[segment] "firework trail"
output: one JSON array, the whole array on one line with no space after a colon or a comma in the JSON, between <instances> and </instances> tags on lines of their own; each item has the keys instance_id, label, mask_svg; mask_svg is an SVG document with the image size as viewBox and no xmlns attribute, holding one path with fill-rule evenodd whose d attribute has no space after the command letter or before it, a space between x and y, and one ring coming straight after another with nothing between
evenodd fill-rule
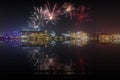
<instances>
[{"instance_id":1,"label":"firework trail","mask_svg":"<svg viewBox=\"0 0 120 80\"><path fill-rule=\"evenodd\" d=\"M80 6L78 6L80 7L75 10L74 9L74 13L73 11L75 18L76 16L77 21L75 21L80 23L78 24L82 24L83 22L87 22L89 18L88 12L88 8L82 5Z\"/></svg>"},{"instance_id":2,"label":"firework trail","mask_svg":"<svg viewBox=\"0 0 120 80\"><path fill-rule=\"evenodd\" d=\"M75 16L77 16L79 20L77 20L81 23L86 19L88 15L87 16L85 9L86 11L86 7L84 6L80 6L77 13L76 12L77 15Z\"/></svg>"},{"instance_id":3,"label":"firework trail","mask_svg":"<svg viewBox=\"0 0 120 80\"><path fill-rule=\"evenodd\" d=\"M88 8L84 6L81 6L79 10L80 10L80 12L78 16L80 22L83 23L81 22L86 22L90 20L90 16L88 14Z\"/></svg>"}]
</instances>

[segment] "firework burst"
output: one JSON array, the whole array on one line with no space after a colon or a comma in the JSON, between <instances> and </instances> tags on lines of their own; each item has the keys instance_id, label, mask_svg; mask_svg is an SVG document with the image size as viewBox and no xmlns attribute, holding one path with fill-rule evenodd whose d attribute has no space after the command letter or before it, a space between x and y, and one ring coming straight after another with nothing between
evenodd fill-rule
<instances>
[{"instance_id":1,"label":"firework burst","mask_svg":"<svg viewBox=\"0 0 120 80\"><path fill-rule=\"evenodd\" d=\"M79 21L82 23L83 22L87 22L89 19L90 18L88 14L88 8L84 6L80 6L79 9L80 10L78 14Z\"/></svg>"},{"instance_id":2,"label":"firework burst","mask_svg":"<svg viewBox=\"0 0 120 80\"><path fill-rule=\"evenodd\" d=\"M49 3L47 4L45 4L45 8L44 12L46 23L47 25L50 21L53 25L54 24L59 20L58 16L60 15L60 9L57 5L56 3L53 7L54 8L51 7Z\"/></svg>"},{"instance_id":3,"label":"firework burst","mask_svg":"<svg viewBox=\"0 0 120 80\"><path fill-rule=\"evenodd\" d=\"M64 12L63 12L66 16L66 17L70 16L72 19L73 14L73 10L75 10L75 8L73 4L69 3L67 3L65 2L62 6L62 7L64 10Z\"/></svg>"},{"instance_id":4,"label":"firework burst","mask_svg":"<svg viewBox=\"0 0 120 80\"><path fill-rule=\"evenodd\" d=\"M73 16L78 18L79 23L81 24L88 16L86 9L86 7L84 6L80 6L79 8L75 8L74 5L75 4L67 3L66 2L61 6L56 5L58 4L54 4L52 7L48 1L47 4L46 3L43 7L41 6L40 8L36 7L34 7L34 11L30 17L29 16L29 20L28 22L29 26L34 28L35 29L43 27L48 24L50 23L54 25L58 22L59 19L60 21L60 16L62 15L64 16L65 14L66 18L69 17L72 19Z\"/></svg>"},{"instance_id":5,"label":"firework burst","mask_svg":"<svg viewBox=\"0 0 120 80\"><path fill-rule=\"evenodd\" d=\"M44 26L45 15L44 17L43 12L43 8L41 7L42 8L38 8L34 7L34 11L30 17L29 18L30 20L28 22L29 26L34 28L38 28L42 26Z\"/></svg>"}]
</instances>

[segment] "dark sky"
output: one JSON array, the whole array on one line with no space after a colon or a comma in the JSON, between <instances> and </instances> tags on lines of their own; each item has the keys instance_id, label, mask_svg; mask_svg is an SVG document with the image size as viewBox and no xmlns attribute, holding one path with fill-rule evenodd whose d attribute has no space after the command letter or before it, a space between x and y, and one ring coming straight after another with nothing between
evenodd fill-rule
<instances>
[{"instance_id":1,"label":"dark sky","mask_svg":"<svg viewBox=\"0 0 120 80\"><path fill-rule=\"evenodd\" d=\"M46 0L50 2L50 3L54 3L63 4L61 3L68 1L66 2L71 2L77 5L82 4L83 4L91 8L91 17L93 20L92 22L88 24L86 22L86 26L83 26L79 29L84 30L90 32L120 32L120 3L115 0ZM7 31L17 30L27 26L26 20L27 22L29 15L30 17L30 13L33 9L33 6L38 6L42 5L47 1L45 0L14 0L16 1L10 0L1 0L0 3L0 32ZM73 29L73 26L74 25L68 24L72 22L69 22L65 24L63 21L62 25L58 25L56 29L63 31L63 29L67 30L68 28L68 26L72 26Z\"/></svg>"}]
</instances>

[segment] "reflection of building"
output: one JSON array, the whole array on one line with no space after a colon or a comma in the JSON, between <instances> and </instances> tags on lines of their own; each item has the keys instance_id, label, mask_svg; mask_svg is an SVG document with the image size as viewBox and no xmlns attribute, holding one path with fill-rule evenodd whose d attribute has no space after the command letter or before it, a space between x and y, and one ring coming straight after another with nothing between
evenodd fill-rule
<instances>
[{"instance_id":1,"label":"reflection of building","mask_svg":"<svg viewBox=\"0 0 120 80\"><path fill-rule=\"evenodd\" d=\"M75 61L74 63L73 60L70 58L65 58L64 57L63 62L59 61L59 58L57 57L58 55L54 53L48 53L49 51L47 52L47 54L45 50L40 51L42 50L36 48L36 49L34 48L32 49L30 49L29 52L29 56L30 62L32 62L35 68L35 71L40 72L40 74L47 74L46 72L52 71L52 73L59 74L75 74L76 70L81 71L85 71L83 70L84 68L83 58L80 58L80 63L78 59L78 62ZM78 68L78 64L80 65ZM81 73L80 71L79 73Z\"/></svg>"},{"instance_id":2,"label":"reflection of building","mask_svg":"<svg viewBox=\"0 0 120 80\"><path fill-rule=\"evenodd\" d=\"M36 40L22 40L21 43L22 43L21 46L40 46L47 47L49 43L49 41L48 40L38 39Z\"/></svg>"},{"instance_id":3,"label":"reflection of building","mask_svg":"<svg viewBox=\"0 0 120 80\"><path fill-rule=\"evenodd\" d=\"M99 41L99 34L91 34L89 35L90 37L90 41Z\"/></svg>"},{"instance_id":4,"label":"reflection of building","mask_svg":"<svg viewBox=\"0 0 120 80\"><path fill-rule=\"evenodd\" d=\"M77 46L83 46L88 44L88 41L86 40L71 40L70 43L70 45Z\"/></svg>"},{"instance_id":5,"label":"reflection of building","mask_svg":"<svg viewBox=\"0 0 120 80\"><path fill-rule=\"evenodd\" d=\"M60 44L63 44L73 46L84 46L88 44L88 41L84 40L71 40L69 41L65 41Z\"/></svg>"}]
</instances>

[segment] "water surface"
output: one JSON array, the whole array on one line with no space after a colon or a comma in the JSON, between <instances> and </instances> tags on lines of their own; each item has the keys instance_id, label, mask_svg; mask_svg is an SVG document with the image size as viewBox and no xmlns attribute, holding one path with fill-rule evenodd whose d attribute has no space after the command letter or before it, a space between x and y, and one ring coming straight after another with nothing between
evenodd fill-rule
<instances>
[{"instance_id":1,"label":"water surface","mask_svg":"<svg viewBox=\"0 0 120 80\"><path fill-rule=\"evenodd\" d=\"M118 44L102 44L94 42L85 43L83 42L76 43L69 41L52 41L45 43L44 42L40 44L33 42L24 42L13 40L11 41L1 41L0 44L0 73L3 74L3 73L7 74L11 73L34 74L32 75L41 74L88 74L105 73L119 72L120 70L120 49L120 45Z\"/></svg>"}]
</instances>

